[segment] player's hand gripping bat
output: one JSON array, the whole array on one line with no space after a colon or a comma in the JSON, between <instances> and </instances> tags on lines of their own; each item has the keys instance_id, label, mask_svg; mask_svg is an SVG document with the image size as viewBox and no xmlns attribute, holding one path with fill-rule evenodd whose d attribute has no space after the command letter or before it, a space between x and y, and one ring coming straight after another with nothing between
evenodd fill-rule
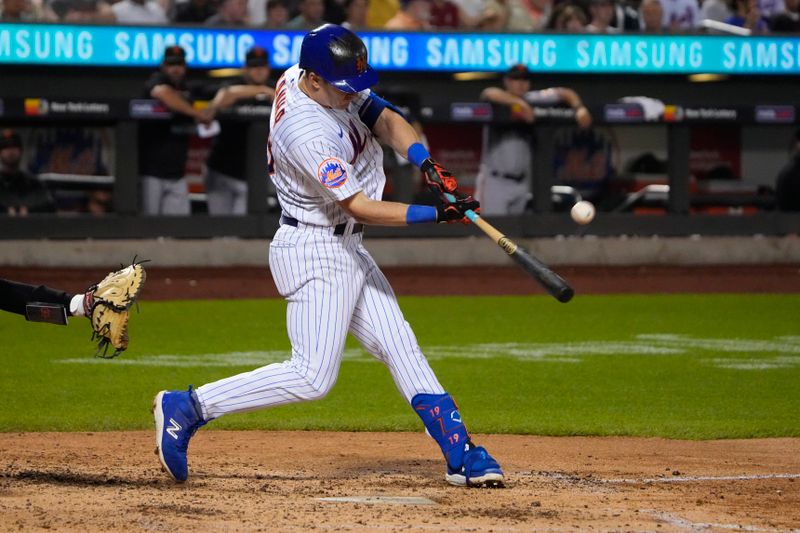
<instances>
[{"instance_id":1,"label":"player's hand gripping bat","mask_svg":"<svg viewBox=\"0 0 800 533\"><path fill-rule=\"evenodd\" d=\"M464 214L468 219L485 233L554 297L560 302L565 303L571 300L574 295L574 291L566 281L547 267L544 263L504 235L472 210L467 210ZM452 194L446 193L447 199L452 202L456 200Z\"/></svg>"}]
</instances>

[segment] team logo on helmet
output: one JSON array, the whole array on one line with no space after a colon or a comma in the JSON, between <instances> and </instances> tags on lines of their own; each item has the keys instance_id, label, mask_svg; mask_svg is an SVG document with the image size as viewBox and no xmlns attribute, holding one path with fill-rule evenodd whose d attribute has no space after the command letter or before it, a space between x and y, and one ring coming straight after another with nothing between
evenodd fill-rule
<instances>
[{"instance_id":1,"label":"team logo on helmet","mask_svg":"<svg viewBox=\"0 0 800 533\"><path fill-rule=\"evenodd\" d=\"M323 185L329 188L337 188L343 185L347 179L347 171L344 163L340 160L336 158L327 158L318 166L318 178Z\"/></svg>"},{"instance_id":2,"label":"team logo on helmet","mask_svg":"<svg viewBox=\"0 0 800 533\"><path fill-rule=\"evenodd\" d=\"M365 56L361 55L359 55L356 59L356 70L359 74L365 72L367 68L367 61Z\"/></svg>"}]
</instances>

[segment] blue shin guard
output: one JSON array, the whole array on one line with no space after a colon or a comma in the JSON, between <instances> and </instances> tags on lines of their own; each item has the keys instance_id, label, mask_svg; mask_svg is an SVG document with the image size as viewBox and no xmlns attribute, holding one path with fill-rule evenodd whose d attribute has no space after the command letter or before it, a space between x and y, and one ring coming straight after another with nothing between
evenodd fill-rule
<instances>
[{"instance_id":1,"label":"blue shin guard","mask_svg":"<svg viewBox=\"0 0 800 533\"><path fill-rule=\"evenodd\" d=\"M466 428L462 422L460 414L454 400L448 393L436 395L430 394L418 394L412 398L411 405L423 422L428 432L441 448L450 470L460 469L463 463L463 455L468 447L469 437Z\"/></svg>"},{"instance_id":2,"label":"blue shin guard","mask_svg":"<svg viewBox=\"0 0 800 533\"><path fill-rule=\"evenodd\" d=\"M427 394L419 394L412 398L411 405L422 420L429 433L440 446L447 463L446 481L452 485L474 487L504 487L504 476L499 464L483 447L476 446L471 442L455 402L448 393L439 395Z\"/></svg>"}]
</instances>

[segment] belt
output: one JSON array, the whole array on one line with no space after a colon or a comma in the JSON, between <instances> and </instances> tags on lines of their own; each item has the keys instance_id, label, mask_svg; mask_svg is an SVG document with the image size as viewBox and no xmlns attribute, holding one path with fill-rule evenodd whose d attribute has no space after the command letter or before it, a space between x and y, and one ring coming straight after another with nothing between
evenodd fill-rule
<instances>
[{"instance_id":1,"label":"belt","mask_svg":"<svg viewBox=\"0 0 800 533\"><path fill-rule=\"evenodd\" d=\"M509 173L503 173L496 171L491 171L491 175L494 177L497 177L517 182L521 182L525 177L524 173L515 174Z\"/></svg>"},{"instance_id":2,"label":"belt","mask_svg":"<svg viewBox=\"0 0 800 533\"><path fill-rule=\"evenodd\" d=\"M280 219L281 224L289 225L294 227L298 227L300 223L297 219L283 215L282 215ZM347 227L348 223L342 223L333 227L333 235L344 235ZM363 231L363 224L359 223L354 223L352 227L352 234L359 233Z\"/></svg>"}]
</instances>

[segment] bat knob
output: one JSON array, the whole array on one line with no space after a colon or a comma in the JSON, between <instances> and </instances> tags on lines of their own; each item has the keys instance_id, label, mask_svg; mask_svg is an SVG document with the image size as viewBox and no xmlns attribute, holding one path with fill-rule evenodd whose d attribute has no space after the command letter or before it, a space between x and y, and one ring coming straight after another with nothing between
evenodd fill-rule
<instances>
[{"instance_id":1,"label":"bat knob","mask_svg":"<svg viewBox=\"0 0 800 533\"><path fill-rule=\"evenodd\" d=\"M559 290L557 296L556 294L556 299L560 302L565 303L569 302L574 296L574 290L570 287L565 287Z\"/></svg>"}]
</instances>

